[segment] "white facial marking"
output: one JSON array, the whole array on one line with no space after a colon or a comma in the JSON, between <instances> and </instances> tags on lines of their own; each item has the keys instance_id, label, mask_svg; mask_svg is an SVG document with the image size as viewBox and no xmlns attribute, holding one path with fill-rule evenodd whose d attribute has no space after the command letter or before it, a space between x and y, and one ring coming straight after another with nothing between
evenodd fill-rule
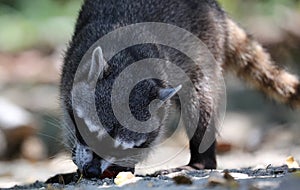
<instances>
[{"instance_id":1,"label":"white facial marking","mask_svg":"<svg viewBox=\"0 0 300 190\"><path fill-rule=\"evenodd\" d=\"M121 142L119 138L117 137L114 141L114 145L117 149L121 144Z\"/></svg>"},{"instance_id":2,"label":"white facial marking","mask_svg":"<svg viewBox=\"0 0 300 190\"><path fill-rule=\"evenodd\" d=\"M134 147L135 146L135 142L131 141L132 142L123 142L121 145L124 150L126 149L130 149Z\"/></svg>"},{"instance_id":3,"label":"white facial marking","mask_svg":"<svg viewBox=\"0 0 300 190\"><path fill-rule=\"evenodd\" d=\"M90 162L92 161L93 157L93 152L86 146L82 145L78 143L76 144L75 155L75 160L74 160L79 169L80 170L82 171L84 166Z\"/></svg>"},{"instance_id":4,"label":"white facial marking","mask_svg":"<svg viewBox=\"0 0 300 190\"><path fill-rule=\"evenodd\" d=\"M135 146L139 146L143 144L145 141L146 143L146 139L140 139L140 140L135 142Z\"/></svg>"},{"instance_id":5,"label":"white facial marking","mask_svg":"<svg viewBox=\"0 0 300 190\"><path fill-rule=\"evenodd\" d=\"M134 147L135 146L139 146L145 142L147 140L145 139L141 139L137 141L132 141L128 142L124 140L119 137L116 137L115 142L114 140L114 145L117 149L120 145L124 150L126 149L130 149Z\"/></svg>"}]
</instances>

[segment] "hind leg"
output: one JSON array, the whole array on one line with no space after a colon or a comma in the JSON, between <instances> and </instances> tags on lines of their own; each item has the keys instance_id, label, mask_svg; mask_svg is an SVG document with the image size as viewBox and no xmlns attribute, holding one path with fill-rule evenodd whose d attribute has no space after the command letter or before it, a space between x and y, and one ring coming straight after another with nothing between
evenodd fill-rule
<instances>
[{"instance_id":1,"label":"hind leg","mask_svg":"<svg viewBox=\"0 0 300 190\"><path fill-rule=\"evenodd\" d=\"M216 169L217 164L216 161L215 148L216 144L216 140L213 140L213 142L209 142L207 143L212 143L207 150L202 153L199 152L199 148L201 141L202 141L205 130L201 129L197 129L196 132L190 141L190 151L191 157L188 166L189 166L194 169Z\"/></svg>"},{"instance_id":2,"label":"hind leg","mask_svg":"<svg viewBox=\"0 0 300 190\"><path fill-rule=\"evenodd\" d=\"M185 166L181 166L181 167L158 171L153 174L155 176L159 175L163 175L184 170L189 171L207 169L216 169L217 165L216 158L216 152L215 148L216 148L215 130L214 123L213 124L214 119L212 117L211 121L208 113L205 118L201 112L200 114L200 119L197 127L193 134L191 134L191 137L189 143L190 147L190 151L191 157L189 163ZM213 123L209 124L209 121ZM200 146L202 148L199 150Z\"/></svg>"},{"instance_id":3,"label":"hind leg","mask_svg":"<svg viewBox=\"0 0 300 190\"><path fill-rule=\"evenodd\" d=\"M162 175L175 172L182 171L182 170L189 171L205 169L216 169L217 165L216 160L215 147L216 149L215 131L214 127L209 127L211 128L204 127L203 128L204 124L199 122L198 126L192 137L189 142L190 148L190 155L191 155L189 163L185 166L181 166L181 167L158 171L153 174L153 176ZM203 146L202 141L204 141L208 143L208 144L204 145L208 148L203 152L199 151L200 144L201 146ZM206 138L205 135L206 130L209 130L210 134L210 138Z\"/></svg>"}]
</instances>

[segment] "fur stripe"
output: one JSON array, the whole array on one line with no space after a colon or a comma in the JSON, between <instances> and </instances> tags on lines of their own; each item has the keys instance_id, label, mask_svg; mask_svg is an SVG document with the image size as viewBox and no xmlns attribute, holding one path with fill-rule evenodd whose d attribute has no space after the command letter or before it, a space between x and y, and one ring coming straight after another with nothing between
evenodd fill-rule
<instances>
[{"instance_id":1,"label":"fur stripe","mask_svg":"<svg viewBox=\"0 0 300 190\"><path fill-rule=\"evenodd\" d=\"M235 23L231 20L227 18L228 36L228 41L226 51L226 59L225 68L231 70L247 82L263 92L270 97L274 99L279 102L287 104L295 108L300 108L300 85L299 81L296 76L289 73L285 70L275 65L271 59L269 55L262 47L259 43L254 40L243 30Z\"/></svg>"}]
</instances>

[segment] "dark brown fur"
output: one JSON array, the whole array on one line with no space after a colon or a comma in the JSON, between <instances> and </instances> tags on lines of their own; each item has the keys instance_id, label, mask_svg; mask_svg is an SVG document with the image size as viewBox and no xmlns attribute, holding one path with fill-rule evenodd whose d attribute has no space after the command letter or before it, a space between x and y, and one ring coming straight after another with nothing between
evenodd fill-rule
<instances>
[{"instance_id":1,"label":"dark brown fur","mask_svg":"<svg viewBox=\"0 0 300 190\"><path fill-rule=\"evenodd\" d=\"M295 108L300 108L300 85L299 81L295 75L289 73L285 70L275 65L270 56L257 41L256 41L242 29L234 22L227 17L227 24L228 34L227 39L226 58L224 68L233 71L236 75L243 79L248 83L265 93L265 94L279 102L287 104Z\"/></svg>"},{"instance_id":2,"label":"dark brown fur","mask_svg":"<svg viewBox=\"0 0 300 190\"><path fill-rule=\"evenodd\" d=\"M130 64L139 60L149 58L161 58L173 62L182 67L189 76L197 91L193 95L189 103L194 105L193 109L188 112L192 114L199 113L200 117L195 134L189 134L191 157L188 167L196 169L216 169L215 142L203 153L199 153L199 146L210 122L215 113L214 98L218 99L218 92L212 90L204 91L210 89L210 85L222 78L222 69L232 71L247 82L277 101L287 104L293 107L300 107L300 85L297 77L280 68L274 64L269 55L258 42L257 42L226 15L224 11L220 8L215 0L170 0L166 1L152 0L85 0L76 24L75 32L65 57L61 83L61 97L65 123L70 131L76 135L74 157L74 161L86 177L95 177L104 173L100 167L103 160L99 155L92 153L79 132L74 119L75 112L72 103L72 93L73 83L76 71L83 56L92 45L100 38L119 27L146 22L160 22L178 26L192 33L202 40L214 57L216 61L207 64L216 71L214 76L204 71L200 65L191 66L188 59L183 56L175 56L178 59L172 60L177 51L161 47L144 45L132 47L118 54L107 66L109 71L103 71L105 77L98 80L95 96L98 117L111 136L120 138L122 142L138 141L143 138L148 140L139 148L147 148L156 140L161 132L167 127L163 119L159 119L161 126L155 133L138 134L126 129L118 122L113 113L110 102L110 93L111 85L120 72ZM129 103L132 107L132 113L138 118L148 118L148 104L157 97L148 96L151 88L158 89L167 87L153 80L146 84L140 86L134 91ZM92 160L88 160L80 157L80 150L84 150ZM141 159L136 159L129 170L133 171L134 165ZM84 99L84 89L81 89L83 101ZM169 112L169 107L166 107L166 112ZM146 152L141 155L146 158ZM167 70L161 69L162 74ZM103 56L98 60L104 60ZM99 142L99 146L104 145ZM87 106L83 103L82 107Z\"/></svg>"}]
</instances>

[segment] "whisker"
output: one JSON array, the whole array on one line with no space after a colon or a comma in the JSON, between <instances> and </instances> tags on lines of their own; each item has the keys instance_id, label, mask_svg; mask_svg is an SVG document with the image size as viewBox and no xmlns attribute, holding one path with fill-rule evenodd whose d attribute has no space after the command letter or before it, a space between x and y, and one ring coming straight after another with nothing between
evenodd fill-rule
<instances>
[{"instance_id":1,"label":"whisker","mask_svg":"<svg viewBox=\"0 0 300 190\"><path fill-rule=\"evenodd\" d=\"M40 132L38 132L37 135L42 136L49 138L53 140L57 143L62 145L67 148L71 149L71 148L69 144L70 143L67 143L61 140L56 137L54 137L50 135Z\"/></svg>"},{"instance_id":2,"label":"whisker","mask_svg":"<svg viewBox=\"0 0 300 190\"><path fill-rule=\"evenodd\" d=\"M75 140L76 138L74 132L68 127L63 124L60 119L56 119L58 118L52 116L49 114L45 114L48 118L45 119L46 123L49 124L49 125L57 128L69 136L72 136Z\"/></svg>"}]
</instances>

